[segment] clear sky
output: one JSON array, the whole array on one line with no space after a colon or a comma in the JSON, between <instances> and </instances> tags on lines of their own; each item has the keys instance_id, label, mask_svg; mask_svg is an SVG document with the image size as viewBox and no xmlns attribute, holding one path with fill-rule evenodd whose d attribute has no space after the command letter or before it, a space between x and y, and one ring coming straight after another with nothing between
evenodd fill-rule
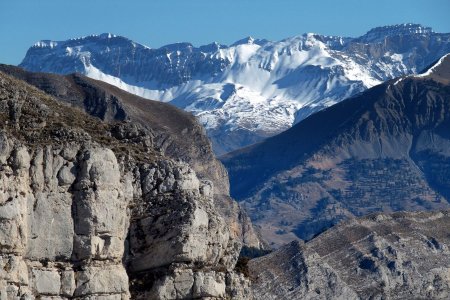
<instances>
[{"instance_id":1,"label":"clear sky","mask_svg":"<svg viewBox=\"0 0 450 300\"><path fill-rule=\"evenodd\" d=\"M82 36L107 32L125 36L135 41L154 48L170 43L188 41L197 46L216 41L223 44L228 44L247 36L276 40L308 32L312 32L330 35L358 36L377 26L404 23L418 23L432 27L437 32L450 32L450 0L255 0L84 0L0 0L0 63L17 64L22 60L29 46L42 39L61 40Z\"/></svg>"}]
</instances>

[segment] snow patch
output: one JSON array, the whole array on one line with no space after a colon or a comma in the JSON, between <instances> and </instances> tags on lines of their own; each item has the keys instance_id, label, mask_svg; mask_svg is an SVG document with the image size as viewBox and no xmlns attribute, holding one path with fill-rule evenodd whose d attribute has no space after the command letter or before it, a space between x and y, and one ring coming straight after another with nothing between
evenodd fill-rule
<instances>
[{"instance_id":1,"label":"snow patch","mask_svg":"<svg viewBox=\"0 0 450 300\"><path fill-rule=\"evenodd\" d=\"M37 41L33 46L33 47L40 48L48 48L52 49L57 47L58 46L58 42L52 41Z\"/></svg>"},{"instance_id":2,"label":"snow patch","mask_svg":"<svg viewBox=\"0 0 450 300\"><path fill-rule=\"evenodd\" d=\"M400 78L396 80L393 84L395 86L404 79L402 78Z\"/></svg>"},{"instance_id":3,"label":"snow patch","mask_svg":"<svg viewBox=\"0 0 450 300\"><path fill-rule=\"evenodd\" d=\"M425 77L431 75L438 66L442 64L442 63L445 59L445 58L450 56L450 53L448 53L440 58L436 64L435 64L431 67L425 72L420 74L415 75L414 77L418 78Z\"/></svg>"}]
</instances>

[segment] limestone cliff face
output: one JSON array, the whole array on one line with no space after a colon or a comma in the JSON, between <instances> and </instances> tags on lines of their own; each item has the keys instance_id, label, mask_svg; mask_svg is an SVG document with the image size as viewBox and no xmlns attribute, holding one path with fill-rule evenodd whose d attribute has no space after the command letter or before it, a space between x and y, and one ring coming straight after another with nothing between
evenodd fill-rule
<instances>
[{"instance_id":1,"label":"limestone cliff face","mask_svg":"<svg viewBox=\"0 0 450 300\"><path fill-rule=\"evenodd\" d=\"M56 148L49 146L32 150L2 133L2 171L0 175L1 203L1 237L3 268L4 275L1 279L2 293L12 299L16 296L35 297L41 295L66 297L73 296L77 297L106 294L122 297L129 296L127 274L121 262L124 252L124 246L129 220L127 209L128 195L123 193L119 166L115 156L111 150L102 148L81 149L76 145L67 145L63 148Z\"/></svg>"},{"instance_id":2,"label":"limestone cliff face","mask_svg":"<svg viewBox=\"0 0 450 300\"><path fill-rule=\"evenodd\" d=\"M258 248L262 247L261 242L254 230L251 222L244 211L229 195L229 181L227 172L222 164L215 158L209 141L202 127L192 115L168 104L144 99L126 92L103 82L91 79L78 74L64 76L52 74L28 72L14 66L0 65L0 71L4 72L37 87L61 101L82 109L89 114L99 118L105 122L111 124L121 123L116 125L112 133L115 137L130 143L140 143L145 142L146 146L154 149L170 159L186 161L199 177L210 180L214 186L213 191L215 204L220 214L226 218L231 227L231 232L234 237L242 241L246 246Z\"/></svg>"},{"instance_id":3,"label":"limestone cliff face","mask_svg":"<svg viewBox=\"0 0 450 300\"><path fill-rule=\"evenodd\" d=\"M0 73L0 120L3 125L0 134L0 299L67 299L71 298L94 299L146 299L225 298L229 297L245 299L251 297L248 280L233 270L242 244L234 237L227 223L215 207L214 198L214 186L211 181L198 179L195 172L185 163L174 161L156 152L146 138L135 144L117 134L117 126L108 125L62 103L23 83ZM124 127L122 132L127 133L128 127Z\"/></svg>"}]
</instances>

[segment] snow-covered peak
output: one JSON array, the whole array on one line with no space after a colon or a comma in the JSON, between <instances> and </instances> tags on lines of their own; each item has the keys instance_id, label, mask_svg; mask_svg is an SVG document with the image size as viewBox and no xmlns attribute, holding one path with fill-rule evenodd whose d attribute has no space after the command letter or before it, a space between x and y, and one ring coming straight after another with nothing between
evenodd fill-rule
<instances>
[{"instance_id":1,"label":"snow-covered peak","mask_svg":"<svg viewBox=\"0 0 450 300\"><path fill-rule=\"evenodd\" d=\"M249 36L247 37L237 41L230 45L230 47L233 47L241 45L253 45L253 44L261 46L269 42L268 40L264 39L256 39L251 36Z\"/></svg>"},{"instance_id":2,"label":"snow-covered peak","mask_svg":"<svg viewBox=\"0 0 450 300\"><path fill-rule=\"evenodd\" d=\"M318 34L310 32L311 33L305 33L304 36L309 39L315 39Z\"/></svg>"},{"instance_id":3,"label":"snow-covered peak","mask_svg":"<svg viewBox=\"0 0 450 300\"><path fill-rule=\"evenodd\" d=\"M305 34L292 37L284 39L276 43L281 43L294 45L298 45L300 50L308 50L311 46L316 45L322 45L321 48L328 48L334 50L340 50L353 39L346 37L334 36L322 35L314 33L305 33Z\"/></svg>"},{"instance_id":4,"label":"snow-covered peak","mask_svg":"<svg viewBox=\"0 0 450 300\"><path fill-rule=\"evenodd\" d=\"M89 37L96 37L100 39L110 39L118 37L117 35L110 33L101 33L103 34L96 35L92 35Z\"/></svg>"},{"instance_id":5,"label":"snow-covered peak","mask_svg":"<svg viewBox=\"0 0 450 300\"><path fill-rule=\"evenodd\" d=\"M404 24L394 25L378 27L372 29L366 33L366 34L359 38L362 41L366 42L370 42L383 41L387 37L403 35L425 35L429 34L434 33L431 27L421 26L423 25L410 23L406 23Z\"/></svg>"},{"instance_id":6,"label":"snow-covered peak","mask_svg":"<svg viewBox=\"0 0 450 300\"><path fill-rule=\"evenodd\" d=\"M221 49L225 48L229 47L228 46L220 44L221 43L214 42L207 45L200 46L199 49L202 52L207 52L211 53L212 52L216 52Z\"/></svg>"},{"instance_id":7,"label":"snow-covered peak","mask_svg":"<svg viewBox=\"0 0 450 300\"><path fill-rule=\"evenodd\" d=\"M109 33L101 33L103 34L85 36L71 39L65 41L61 41L43 40L37 42L32 46L35 48L46 48L53 49L79 47L85 47L88 45L96 45L95 48L100 48L104 45L113 46L127 46L136 47L137 45L144 48L148 48L148 47L135 43L129 39L125 37L116 35Z\"/></svg>"},{"instance_id":8,"label":"snow-covered peak","mask_svg":"<svg viewBox=\"0 0 450 300\"><path fill-rule=\"evenodd\" d=\"M255 39L253 37L249 36L247 37L246 37L242 39L237 41L231 45L231 47L245 44L249 44L250 45L254 43Z\"/></svg>"},{"instance_id":9,"label":"snow-covered peak","mask_svg":"<svg viewBox=\"0 0 450 300\"><path fill-rule=\"evenodd\" d=\"M158 49L162 49L170 51L192 51L193 47L194 48L192 44L191 43L183 42L179 42L181 43L177 43L166 45Z\"/></svg>"}]
</instances>

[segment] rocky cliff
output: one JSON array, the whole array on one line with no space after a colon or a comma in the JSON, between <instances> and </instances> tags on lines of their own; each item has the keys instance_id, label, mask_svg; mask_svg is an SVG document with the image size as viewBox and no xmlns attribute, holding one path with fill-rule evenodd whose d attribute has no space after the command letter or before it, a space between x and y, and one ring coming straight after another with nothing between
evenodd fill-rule
<instances>
[{"instance_id":1,"label":"rocky cliff","mask_svg":"<svg viewBox=\"0 0 450 300\"><path fill-rule=\"evenodd\" d=\"M246 246L258 248L263 246L254 230L250 220L245 212L229 195L229 182L227 172L223 166L215 157L208 139L203 129L192 115L166 103L144 99L126 92L106 83L88 78L79 74L73 74L65 76L46 73L38 73L28 72L14 66L0 65L1 71L31 84L62 101L71 105L82 109L88 113L108 123L113 124L120 122L120 126L116 126L113 135L131 143L144 142L148 147L152 147L161 154L175 160L183 160L195 171L199 178L205 178L212 181L215 204L220 213L226 218L231 226L233 236L242 241Z\"/></svg>"},{"instance_id":2,"label":"rocky cliff","mask_svg":"<svg viewBox=\"0 0 450 300\"><path fill-rule=\"evenodd\" d=\"M72 298L95 299L170 299L193 298L249 298L248 280L233 270L242 244L235 237L228 223L216 208L213 182L198 178L195 171L187 164L167 157L153 143L151 137L144 132L136 140L136 128L127 123L107 124L59 101L37 89L0 72L0 119L2 126L0 134L0 299L67 299Z\"/></svg>"},{"instance_id":3,"label":"rocky cliff","mask_svg":"<svg viewBox=\"0 0 450 300\"><path fill-rule=\"evenodd\" d=\"M325 232L307 243L293 242L268 255L249 262L249 271L254 280L254 293L256 299L448 299L450 295L450 238L448 234L450 223L450 211L444 212L379 214L347 221Z\"/></svg>"}]
</instances>

